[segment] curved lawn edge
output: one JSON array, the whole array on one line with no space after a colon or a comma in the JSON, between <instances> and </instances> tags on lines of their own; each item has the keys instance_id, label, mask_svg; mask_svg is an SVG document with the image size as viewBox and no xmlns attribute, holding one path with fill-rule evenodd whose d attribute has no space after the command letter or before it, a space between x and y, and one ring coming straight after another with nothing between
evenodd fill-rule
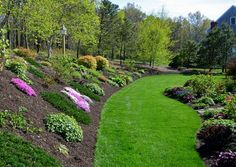
<instances>
[{"instance_id":1,"label":"curved lawn edge","mask_svg":"<svg viewBox=\"0 0 236 167\"><path fill-rule=\"evenodd\" d=\"M190 107L175 100L165 97L163 94L165 88L181 85L190 77L187 76L179 75L173 74L175 75L162 75L147 77L138 80L111 96L104 106L101 116L100 124L97 136L96 152L95 153L94 166L98 167L111 166L152 166L199 167L204 166L203 162L195 149L195 135L200 126L200 118L197 113Z\"/></svg>"}]
</instances>

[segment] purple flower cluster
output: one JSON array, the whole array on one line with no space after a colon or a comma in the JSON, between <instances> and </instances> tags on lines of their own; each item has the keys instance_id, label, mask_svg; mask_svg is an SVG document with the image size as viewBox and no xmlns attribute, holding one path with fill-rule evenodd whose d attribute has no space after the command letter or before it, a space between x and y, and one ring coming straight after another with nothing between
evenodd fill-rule
<instances>
[{"instance_id":1,"label":"purple flower cluster","mask_svg":"<svg viewBox=\"0 0 236 167\"><path fill-rule=\"evenodd\" d=\"M34 89L30 87L27 83L22 80L18 78L12 78L11 81L12 85L13 84L19 89L23 92L27 94L29 96L37 96L36 92L33 90Z\"/></svg>"},{"instance_id":2,"label":"purple flower cluster","mask_svg":"<svg viewBox=\"0 0 236 167\"><path fill-rule=\"evenodd\" d=\"M183 87L175 87L172 89L166 89L165 94L165 95L169 96L173 98L176 98L185 103L188 103L194 100L195 100L195 98L192 92L189 90Z\"/></svg>"},{"instance_id":3,"label":"purple flower cluster","mask_svg":"<svg viewBox=\"0 0 236 167\"><path fill-rule=\"evenodd\" d=\"M215 161L215 162L214 166L219 167L235 167L236 165L236 152L230 151L226 151L228 152L222 152L220 153Z\"/></svg>"},{"instance_id":4,"label":"purple flower cluster","mask_svg":"<svg viewBox=\"0 0 236 167\"><path fill-rule=\"evenodd\" d=\"M89 104L94 102L88 97L84 95L81 95L80 93L73 89L69 87L65 87L61 92L65 94L75 103L77 107L87 112L88 112L92 111L90 110L90 106Z\"/></svg>"}]
</instances>

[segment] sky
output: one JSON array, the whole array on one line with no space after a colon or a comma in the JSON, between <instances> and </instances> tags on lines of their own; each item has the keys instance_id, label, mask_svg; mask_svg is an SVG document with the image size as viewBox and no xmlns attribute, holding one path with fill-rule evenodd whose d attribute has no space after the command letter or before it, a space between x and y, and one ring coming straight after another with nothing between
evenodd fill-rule
<instances>
[{"instance_id":1,"label":"sky","mask_svg":"<svg viewBox=\"0 0 236 167\"><path fill-rule=\"evenodd\" d=\"M141 7L142 11L146 12L147 14L156 13L162 9L164 7L170 17L185 16L187 16L189 12L195 13L193 12L199 11L207 17L212 20L216 20L229 8L233 5L235 5L236 7L236 0L112 0L110 1L116 4L118 4L122 9L128 2L133 3L134 3Z\"/></svg>"}]
</instances>

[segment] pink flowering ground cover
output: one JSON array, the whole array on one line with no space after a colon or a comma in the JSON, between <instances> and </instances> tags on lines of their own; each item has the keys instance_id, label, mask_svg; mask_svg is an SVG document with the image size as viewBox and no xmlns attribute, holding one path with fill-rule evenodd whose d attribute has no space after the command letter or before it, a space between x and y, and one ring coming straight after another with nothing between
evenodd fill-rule
<instances>
[{"instance_id":1,"label":"pink flowering ground cover","mask_svg":"<svg viewBox=\"0 0 236 167\"><path fill-rule=\"evenodd\" d=\"M90 108L89 103L93 102L92 101L91 99L86 96L84 96L79 93L73 89L68 87L65 87L64 90L60 91L65 94L76 104L77 108L79 108L85 111L85 112L89 112L91 111Z\"/></svg>"},{"instance_id":2,"label":"pink flowering ground cover","mask_svg":"<svg viewBox=\"0 0 236 167\"><path fill-rule=\"evenodd\" d=\"M27 94L29 96L35 96L36 98L37 94L36 93L31 86L30 86L25 82L22 80L18 78L12 78L11 81L12 84L14 85L23 92Z\"/></svg>"}]
</instances>

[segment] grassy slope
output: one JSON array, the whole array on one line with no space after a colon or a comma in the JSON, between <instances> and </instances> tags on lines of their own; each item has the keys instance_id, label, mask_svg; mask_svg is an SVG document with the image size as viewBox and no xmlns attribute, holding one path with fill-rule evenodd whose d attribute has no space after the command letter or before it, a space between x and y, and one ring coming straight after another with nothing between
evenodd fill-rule
<instances>
[{"instance_id":1,"label":"grassy slope","mask_svg":"<svg viewBox=\"0 0 236 167\"><path fill-rule=\"evenodd\" d=\"M113 96L108 102L103 110L96 151L95 162L95 166L105 167L112 166L138 166L173 167L199 167L203 166L203 163L195 150L195 134L200 125L200 119L196 112L186 105L163 96L164 88L181 85L190 77L179 75L162 75L160 76L148 77L137 81Z\"/></svg>"}]
</instances>

